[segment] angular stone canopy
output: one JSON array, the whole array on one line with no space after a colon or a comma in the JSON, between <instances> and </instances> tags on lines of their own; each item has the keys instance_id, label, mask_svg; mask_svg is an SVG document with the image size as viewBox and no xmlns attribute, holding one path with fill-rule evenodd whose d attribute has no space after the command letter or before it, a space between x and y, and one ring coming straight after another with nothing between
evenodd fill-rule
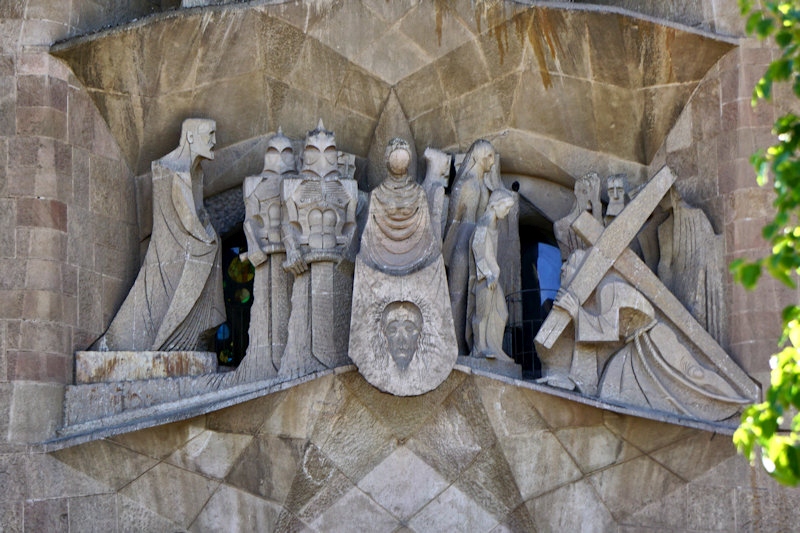
<instances>
[{"instance_id":1,"label":"angular stone canopy","mask_svg":"<svg viewBox=\"0 0 800 533\"><path fill-rule=\"evenodd\" d=\"M575 171L564 161L608 159L640 166L650 161L704 74L734 45L725 38L601 7L574 4L557 7L531 6L508 2L487 6L465 0L442 2L363 0L339 3L255 3L180 10L152 16L126 26L55 44L52 53L66 61L89 91L136 174L147 172L151 161L166 153L165 139L176 139L183 119L191 115L216 118L220 148L261 136L282 126L287 135L300 137L321 117L336 134L341 149L365 157L390 87L394 87L420 152L428 145L464 149L473 139L506 133L492 141L503 155L503 171L542 177L570 186Z\"/></svg>"}]
</instances>

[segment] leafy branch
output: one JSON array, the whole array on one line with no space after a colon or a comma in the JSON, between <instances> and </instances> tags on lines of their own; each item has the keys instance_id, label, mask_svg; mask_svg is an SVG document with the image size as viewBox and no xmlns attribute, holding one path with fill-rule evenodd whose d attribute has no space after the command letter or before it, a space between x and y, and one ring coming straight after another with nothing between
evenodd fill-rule
<instances>
[{"instance_id":1,"label":"leafy branch","mask_svg":"<svg viewBox=\"0 0 800 533\"><path fill-rule=\"evenodd\" d=\"M781 432L786 416L800 411L800 307L791 304L782 311L783 332L779 345L787 345L770 359L771 381L764 402L749 407L743 412L741 424L732 438L739 451L753 462L757 447L762 449L762 464L769 474L783 484L796 485L800 482L800 414L795 414L789 432ZM772 247L770 255L753 261L737 259L730 265L735 279L749 289L754 288L763 270L790 287L796 287L796 274L800 273L800 156L800 117L788 112L777 119L773 127L778 143L754 154L751 158L759 185L764 186L771 181L775 196L774 205L776 212L774 219L763 228L762 234ZM781 55L772 61L754 89L752 100L753 107L761 100L771 101L774 82L790 83L795 96L800 97L800 0L762 2L759 8L753 0L738 0L742 15L746 17L746 32L763 40L773 37Z\"/></svg>"}]
</instances>

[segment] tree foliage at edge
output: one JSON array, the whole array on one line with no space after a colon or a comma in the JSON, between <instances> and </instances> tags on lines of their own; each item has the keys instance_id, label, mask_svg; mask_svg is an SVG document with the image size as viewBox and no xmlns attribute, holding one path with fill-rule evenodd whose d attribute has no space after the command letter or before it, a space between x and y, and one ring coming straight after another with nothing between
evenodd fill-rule
<instances>
[{"instance_id":1,"label":"tree foliage at edge","mask_svg":"<svg viewBox=\"0 0 800 533\"><path fill-rule=\"evenodd\" d=\"M753 461L759 448L764 469L780 483L793 486L800 482L800 414L794 414L789 432L780 430L786 416L800 411L800 308L792 304L783 310L783 334L778 344L784 348L770 358L771 384L765 395L765 401L747 408L742 415L741 424L732 438L739 452ZM760 186L771 184L776 195L774 205L776 212L774 219L763 228L763 236L772 246L771 254L754 261L736 260L730 265L734 278L748 289L754 288L763 270L793 289L800 269L800 165L800 117L788 112L776 120L772 132L779 138L776 144L754 154L751 159ZM752 0L738 0L742 15L746 17L746 32L763 40L773 38L781 55L772 61L753 91L752 104L756 105L759 100L771 100L773 84L779 82L790 84L795 96L800 97L800 0L756 2Z\"/></svg>"}]
</instances>

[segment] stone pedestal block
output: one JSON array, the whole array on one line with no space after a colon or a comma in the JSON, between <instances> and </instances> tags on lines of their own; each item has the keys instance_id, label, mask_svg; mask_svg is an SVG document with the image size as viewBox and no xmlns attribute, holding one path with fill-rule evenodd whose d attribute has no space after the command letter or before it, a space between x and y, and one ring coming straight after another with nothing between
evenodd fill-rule
<instances>
[{"instance_id":1,"label":"stone pedestal block","mask_svg":"<svg viewBox=\"0 0 800 533\"><path fill-rule=\"evenodd\" d=\"M94 351L81 351L76 353L76 384L82 384L172 377L191 376L217 372L217 355L212 352L179 351L175 352L147 351L143 352L117 351L98 352Z\"/></svg>"}]
</instances>

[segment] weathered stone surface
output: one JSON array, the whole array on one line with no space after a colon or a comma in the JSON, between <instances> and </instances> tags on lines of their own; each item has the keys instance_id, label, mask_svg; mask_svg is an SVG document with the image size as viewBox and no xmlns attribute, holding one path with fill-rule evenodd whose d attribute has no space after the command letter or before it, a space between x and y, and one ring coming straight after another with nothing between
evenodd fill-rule
<instances>
[{"instance_id":1,"label":"weathered stone surface","mask_svg":"<svg viewBox=\"0 0 800 533\"><path fill-rule=\"evenodd\" d=\"M188 527L204 506L220 483L201 476L161 462L122 490L119 495L129 498L154 511L158 514L184 527Z\"/></svg>"},{"instance_id":2,"label":"weathered stone surface","mask_svg":"<svg viewBox=\"0 0 800 533\"><path fill-rule=\"evenodd\" d=\"M331 506L310 524L312 528L323 531L336 530L346 524L348 529L353 528L357 530L368 530L378 532L393 532L400 525L398 521L357 488L353 487L338 501Z\"/></svg>"},{"instance_id":3,"label":"weathered stone surface","mask_svg":"<svg viewBox=\"0 0 800 533\"><path fill-rule=\"evenodd\" d=\"M308 439L311 435L315 424L325 409L326 397L335 378L331 377L325 377L291 389L286 392L282 400L271 410L270 414L264 413L265 422L258 433L277 436L300 439Z\"/></svg>"},{"instance_id":4,"label":"weathered stone surface","mask_svg":"<svg viewBox=\"0 0 800 533\"><path fill-rule=\"evenodd\" d=\"M434 497L447 488L448 484L444 478L407 448L401 446L368 474L358 483L358 487L399 520L405 522Z\"/></svg>"},{"instance_id":5,"label":"weathered stone surface","mask_svg":"<svg viewBox=\"0 0 800 533\"><path fill-rule=\"evenodd\" d=\"M210 431L205 431L195 437L180 449L174 452L166 459L168 463L215 478L223 479L251 440L252 436L229 433L221 433Z\"/></svg>"},{"instance_id":6,"label":"weathered stone surface","mask_svg":"<svg viewBox=\"0 0 800 533\"><path fill-rule=\"evenodd\" d=\"M699 432L674 444L651 453L649 456L685 480L691 480L735 455L735 449L731 441L726 438L721 438L717 435Z\"/></svg>"},{"instance_id":7,"label":"weathered stone surface","mask_svg":"<svg viewBox=\"0 0 800 533\"><path fill-rule=\"evenodd\" d=\"M589 532L601 532L606 531L614 525L614 521L608 510L590 484L585 481L579 481L532 500L526 504L537 530L543 531L572 530L579 530ZM570 505L566 502L578 502L583 502L578 506Z\"/></svg>"},{"instance_id":8,"label":"weathered stone surface","mask_svg":"<svg viewBox=\"0 0 800 533\"><path fill-rule=\"evenodd\" d=\"M388 428L398 440L404 441L413 435L442 408L442 403L446 401L449 395L465 381L466 375L461 372L455 371L437 388L423 395L407 397L401 397L381 392L364 380L360 374L354 372L341 375L338 379L346 388L349 392L356 396L362 404L368 406L371 413L377 417L384 426Z\"/></svg>"},{"instance_id":9,"label":"weathered stone surface","mask_svg":"<svg viewBox=\"0 0 800 533\"><path fill-rule=\"evenodd\" d=\"M69 499L68 503L69 519L69 529L75 531L82 531L96 533L115 530L117 525L117 507L116 494L102 494Z\"/></svg>"},{"instance_id":10,"label":"weathered stone surface","mask_svg":"<svg viewBox=\"0 0 800 533\"><path fill-rule=\"evenodd\" d=\"M302 464L305 442L297 439L268 436L258 436L253 439L242 453L226 478L226 483L235 487L270 500L279 504L283 504L292 486L298 469Z\"/></svg>"},{"instance_id":11,"label":"weathered stone surface","mask_svg":"<svg viewBox=\"0 0 800 533\"><path fill-rule=\"evenodd\" d=\"M26 501L24 509L26 528L30 528L31 531L61 531L68 530L69 525L68 518L68 507L66 499L53 499L51 500L32 500Z\"/></svg>"},{"instance_id":12,"label":"weathered stone surface","mask_svg":"<svg viewBox=\"0 0 800 533\"><path fill-rule=\"evenodd\" d=\"M391 432L377 420L371 412L353 397L349 397L340 407L335 416L328 421L315 427L313 441L320 442L319 448L349 479L355 482L359 480L392 453L398 444L391 436Z\"/></svg>"},{"instance_id":13,"label":"weathered stone surface","mask_svg":"<svg viewBox=\"0 0 800 533\"><path fill-rule=\"evenodd\" d=\"M641 454L640 451L603 426L595 427L567 428L555 431L554 435L574 460L582 472L586 474L613 464L633 458Z\"/></svg>"},{"instance_id":14,"label":"weathered stone surface","mask_svg":"<svg viewBox=\"0 0 800 533\"><path fill-rule=\"evenodd\" d=\"M464 473L453 485L459 489L476 502L480 502L480 506L499 520L524 502L514 475L510 467L507 459L499 445L491 447L486 446L481 453Z\"/></svg>"},{"instance_id":15,"label":"weathered stone surface","mask_svg":"<svg viewBox=\"0 0 800 533\"><path fill-rule=\"evenodd\" d=\"M409 522L409 527L416 531L489 531L497 524L497 520L475 501L471 499L456 487L452 486L432 501Z\"/></svg>"},{"instance_id":16,"label":"weathered stone surface","mask_svg":"<svg viewBox=\"0 0 800 533\"><path fill-rule=\"evenodd\" d=\"M71 63L85 85L104 89L93 96L100 101L115 90L124 89L127 94L163 95L189 91L192 84L211 84L210 91L217 95L235 75L246 71L252 80L265 72L322 102L321 107L332 114L336 95L356 82L344 75L354 64L378 84L396 85L426 70L433 73L435 86L444 83L443 97L435 101L451 103L457 97L532 62L541 79L518 92L513 84L505 90L505 96L539 112L517 126L596 151L604 150L626 158L647 156L636 150L646 142L651 152L660 145L690 94L671 88L677 81L691 88L731 45L713 38L635 19L641 30L621 37L627 17L604 15L601 10L575 10L499 5L481 11L465 1L448 8L423 4L409 5L389 13L360 3L324 7L274 5L257 10L218 11L212 25L199 24L202 12L186 12L183 17L166 17L132 30L121 40L113 32L86 43L64 45L58 53ZM176 130L177 119L170 118L143 139L131 138L124 120L117 119L107 105L100 105L118 138L134 141L131 162L147 163L134 154L150 149L151 139ZM234 127L252 122L253 113L262 108L263 91L243 91L243 105L219 109L218 119ZM167 67L146 58L165 57L163 34L183 35L186 40L210 44L183 54ZM418 93L401 88L397 94L409 117L415 118L427 107ZM252 26L262 30L250 32L259 54L255 62L235 35ZM374 103L366 99L353 116L368 117L373 127L379 118ZM287 131L302 132L304 117L277 117ZM143 116L153 116L153 112L128 115L138 131L143 131ZM647 107L638 90L646 86L653 92ZM190 69L197 63L213 65L194 77ZM117 50L137 50L135 57L124 62ZM463 139L475 138L486 132L473 130L460 132ZM245 140L246 127L224 143ZM691 69L679 64L689 53L694 55ZM171 116L184 106L163 106L163 112ZM157 104L155 98L136 104L146 109ZM606 127L609 121L620 122L613 131ZM498 125L495 131L514 126L508 122ZM540 174L539 168L529 167L525 173ZM532 57L520 52L527 47L533 51ZM491 32L474 23L481 19ZM316 37L304 39L303 30ZM678 38L666 35L677 30ZM670 53L658 54L661 46ZM91 68L101 63L106 69ZM316 105L309 112L320 113ZM555 85L560 91L547 91Z\"/></svg>"},{"instance_id":17,"label":"weathered stone surface","mask_svg":"<svg viewBox=\"0 0 800 533\"><path fill-rule=\"evenodd\" d=\"M304 451L301 463L302 467L295 478L284 505L286 509L308 524L316 519L329 507L355 486L314 444L309 444Z\"/></svg>"},{"instance_id":18,"label":"weathered stone surface","mask_svg":"<svg viewBox=\"0 0 800 533\"><path fill-rule=\"evenodd\" d=\"M525 501L542 493L564 484L577 481L582 475L576 464L557 439L550 432L539 432L523 437L510 437L503 440L500 444L507 458L522 497Z\"/></svg>"},{"instance_id":19,"label":"weathered stone surface","mask_svg":"<svg viewBox=\"0 0 800 533\"><path fill-rule=\"evenodd\" d=\"M200 419L193 419L162 427L156 427L113 437L110 440L136 451L154 458L161 459L172 453L187 442L204 431L204 421Z\"/></svg>"},{"instance_id":20,"label":"weathered stone surface","mask_svg":"<svg viewBox=\"0 0 800 533\"><path fill-rule=\"evenodd\" d=\"M161 531L181 530L183 526L158 514L144 503L141 503L119 494L117 496L117 504L119 531L127 533L133 533L141 531L145 531L155 533Z\"/></svg>"},{"instance_id":21,"label":"weathered stone surface","mask_svg":"<svg viewBox=\"0 0 800 533\"><path fill-rule=\"evenodd\" d=\"M217 371L217 357L215 352L188 352L184 351L170 352L134 352L126 351L100 352L78 351L75 356L75 382L79 384L160 378L199 375Z\"/></svg>"},{"instance_id":22,"label":"weathered stone surface","mask_svg":"<svg viewBox=\"0 0 800 533\"><path fill-rule=\"evenodd\" d=\"M537 396L529 390L511 386L489 378L477 376L473 378L481 397L484 408L491 423L495 433L501 442L507 437L526 435L542 430L548 429L548 425L535 409ZM560 410L557 408L548 410L552 412Z\"/></svg>"},{"instance_id":23,"label":"weathered stone surface","mask_svg":"<svg viewBox=\"0 0 800 533\"><path fill-rule=\"evenodd\" d=\"M646 457L640 457L635 459L622 463L588 477L588 481L597 492L605 505L616 520L623 519L632 512L664 496L680 487L681 483L680 479L654 461Z\"/></svg>"},{"instance_id":24,"label":"weathered stone surface","mask_svg":"<svg viewBox=\"0 0 800 533\"><path fill-rule=\"evenodd\" d=\"M39 442L54 436L56 427L60 424L63 410L64 392L64 386L54 383L38 383L30 381L15 381L13 385L9 409L7 438L9 442Z\"/></svg>"},{"instance_id":25,"label":"weathered stone surface","mask_svg":"<svg viewBox=\"0 0 800 533\"><path fill-rule=\"evenodd\" d=\"M215 530L223 527L230 531L274 531L280 511L279 507L273 503L221 484L198 516L193 522L189 530L199 532Z\"/></svg>"},{"instance_id":26,"label":"weathered stone surface","mask_svg":"<svg viewBox=\"0 0 800 533\"><path fill-rule=\"evenodd\" d=\"M84 473L116 490L120 489L135 479L156 464L157 460L143 454L134 452L125 447L113 443L109 441L101 440L54 452L53 457L73 468Z\"/></svg>"}]
</instances>

